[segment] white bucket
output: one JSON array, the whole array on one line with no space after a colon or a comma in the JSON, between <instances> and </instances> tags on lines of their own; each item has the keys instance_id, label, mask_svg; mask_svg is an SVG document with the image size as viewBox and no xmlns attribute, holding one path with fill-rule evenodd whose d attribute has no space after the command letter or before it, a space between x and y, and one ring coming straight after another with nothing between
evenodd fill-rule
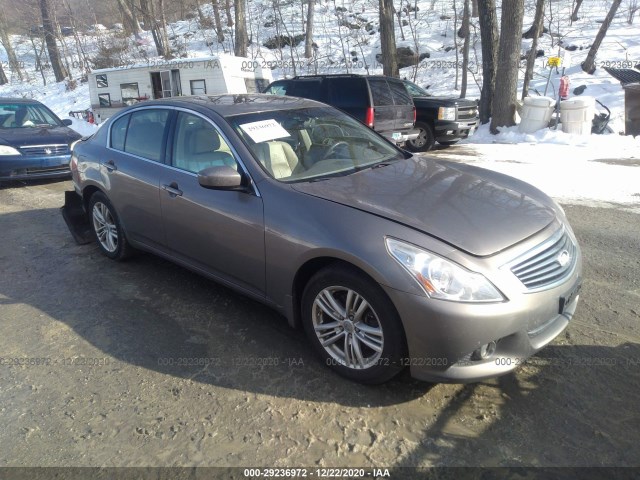
<instances>
[{"instance_id":1,"label":"white bucket","mask_svg":"<svg viewBox=\"0 0 640 480\"><path fill-rule=\"evenodd\" d=\"M529 96L525 98L521 113L521 121L519 125L519 131L522 133L533 133L539 130L547 127L554 111L556 100L550 97L538 96Z\"/></svg>"},{"instance_id":2,"label":"white bucket","mask_svg":"<svg viewBox=\"0 0 640 480\"><path fill-rule=\"evenodd\" d=\"M578 97L560 102L560 108L562 127L563 132L581 135L590 135L595 108L595 101L593 97Z\"/></svg>"}]
</instances>

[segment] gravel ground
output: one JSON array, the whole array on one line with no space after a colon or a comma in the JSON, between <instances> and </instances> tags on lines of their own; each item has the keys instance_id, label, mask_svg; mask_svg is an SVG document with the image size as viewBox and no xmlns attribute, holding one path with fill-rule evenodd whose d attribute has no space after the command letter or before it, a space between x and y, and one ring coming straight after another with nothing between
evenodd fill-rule
<instances>
[{"instance_id":1,"label":"gravel ground","mask_svg":"<svg viewBox=\"0 0 640 480\"><path fill-rule=\"evenodd\" d=\"M0 371L0 466L457 466L640 466L640 411L637 403L640 381L640 215L620 210L564 206L584 251L585 278L579 308L566 333L511 375L472 385L434 385L412 381L406 374L384 386L360 386L334 375L313 355L302 332L290 329L284 319L263 306L152 255L142 255L122 264L105 259L94 245L76 246L58 211L70 181L23 185L11 184L0 188L0 356L5 362ZM46 364L10 365L12 358L43 359Z\"/></svg>"}]
</instances>

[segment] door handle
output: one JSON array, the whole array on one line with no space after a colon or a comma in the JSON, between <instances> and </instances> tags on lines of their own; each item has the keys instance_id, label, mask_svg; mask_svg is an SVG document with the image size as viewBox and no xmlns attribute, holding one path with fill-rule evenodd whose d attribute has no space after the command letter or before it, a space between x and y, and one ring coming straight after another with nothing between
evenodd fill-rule
<instances>
[{"instance_id":1,"label":"door handle","mask_svg":"<svg viewBox=\"0 0 640 480\"><path fill-rule=\"evenodd\" d=\"M117 166L115 164L113 160L110 160L102 164L102 166L106 168L108 172L112 172L116 170L117 170Z\"/></svg>"},{"instance_id":2,"label":"door handle","mask_svg":"<svg viewBox=\"0 0 640 480\"><path fill-rule=\"evenodd\" d=\"M170 183L172 184L166 185L167 184L162 185L163 190L167 191L171 197L181 196L183 195L183 191L179 189L177 183L175 182Z\"/></svg>"}]
</instances>

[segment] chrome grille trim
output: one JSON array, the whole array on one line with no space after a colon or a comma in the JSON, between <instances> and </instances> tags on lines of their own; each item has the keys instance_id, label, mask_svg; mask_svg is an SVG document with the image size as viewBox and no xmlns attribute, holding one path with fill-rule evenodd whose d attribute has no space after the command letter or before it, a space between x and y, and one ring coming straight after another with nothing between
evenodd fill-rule
<instances>
[{"instance_id":1,"label":"chrome grille trim","mask_svg":"<svg viewBox=\"0 0 640 480\"><path fill-rule=\"evenodd\" d=\"M66 144L53 144L49 145L31 145L19 147L22 154L28 156L36 156L61 155L70 153L69 146Z\"/></svg>"},{"instance_id":2,"label":"chrome grille trim","mask_svg":"<svg viewBox=\"0 0 640 480\"><path fill-rule=\"evenodd\" d=\"M559 283L571 274L576 266L577 258L577 248L564 226L548 239L509 263L508 267L529 291L536 291L551 288ZM563 252L567 252L569 258L567 264L563 265L558 261Z\"/></svg>"}]
</instances>

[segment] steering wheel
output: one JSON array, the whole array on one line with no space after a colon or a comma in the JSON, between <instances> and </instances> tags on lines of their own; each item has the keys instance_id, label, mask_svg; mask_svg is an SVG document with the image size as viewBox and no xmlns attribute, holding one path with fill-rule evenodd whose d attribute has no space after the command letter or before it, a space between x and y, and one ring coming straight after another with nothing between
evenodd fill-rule
<instances>
[{"instance_id":1,"label":"steering wheel","mask_svg":"<svg viewBox=\"0 0 640 480\"><path fill-rule=\"evenodd\" d=\"M323 156L322 159L323 160L330 158L334 158L335 154L341 149L344 148L349 149L349 144L345 141L338 141L338 142L331 145Z\"/></svg>"}]
</instances>

